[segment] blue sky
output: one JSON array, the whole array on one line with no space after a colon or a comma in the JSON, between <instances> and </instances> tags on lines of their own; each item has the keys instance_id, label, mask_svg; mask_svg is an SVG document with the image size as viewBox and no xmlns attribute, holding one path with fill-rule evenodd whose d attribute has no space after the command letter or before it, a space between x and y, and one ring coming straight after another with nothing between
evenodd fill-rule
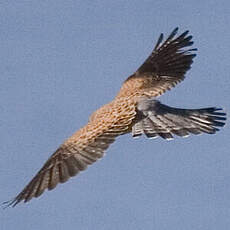
<instances>
[{"instance_id":1,"label":"blue sky","mask_svg":"<svg viewBox=\"0 0 230 230\"><path fill-rule=\"evenodd\" d=\"M184 82L161 97L161 101L172 106L191 108L214 106L224 107L226 111L230 113L229 39L230 5L228 0L183 1L179 0L143 1L114 1L110 0L92 1L51 1L5 1L0 3L0 128L1 132L0 145L0 201L5 201L14 197L27 183L59 145L74 132L86 123L91 112L112 99L119 89L123 81L138 68L149 54L161 32L168 34L177 26L183 31L189 29L194 37L195 46L198 50L198 55ZM24 229L48 229L110 230L125 229L167 229L226 230L230 228L230 133L228 124L216 135L193 136L185 139L179 137L170 142L161 139L149 140L143 137L135 140L129 134L120 138L109 148L105 157L78 176L26 204L21 204L16 207L0 211L0 226L2 230Z\"/></svg>"}]
</instances>

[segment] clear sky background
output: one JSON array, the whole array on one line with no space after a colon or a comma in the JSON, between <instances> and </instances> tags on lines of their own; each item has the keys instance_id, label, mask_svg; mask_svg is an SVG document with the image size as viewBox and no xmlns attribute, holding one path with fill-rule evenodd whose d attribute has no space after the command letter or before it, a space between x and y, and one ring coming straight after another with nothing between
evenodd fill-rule
<instances>
[{"instance_id":1,"label":"clear sky background","mask_svg":"<svg viewBox=\"0 0 230 230\"><path fill-rule=\"evenodd\" d=\"M64 140L86 123L91 112L112 99L118 91L123 81L139 67L152 50L161 31L168 34L177 26L183 31L189 29L194 37L195 46L198 50L198 55L185 80L170 92L161 97L161 101L172 106L191 108L214 106L222 106L230 115L230 42L230 4L228 0L184 1L180 0L142 1L133 0L127 1L113 0L51 1L0 1L0 172L0 202L11 199L20 192L52 153ZM149 140L143 137L133 140L130 134L119 138L108 150L106 156L83 173L50 192L46 192L39 198L6 210L0 210L0 230L28 230L72 229L85 230L151 229L159 230L204 230L230 230L230 133L228 124L216 135L193 136L186 139L178 138L170 142L161 139Z\"/></svg>"}]
</instances>

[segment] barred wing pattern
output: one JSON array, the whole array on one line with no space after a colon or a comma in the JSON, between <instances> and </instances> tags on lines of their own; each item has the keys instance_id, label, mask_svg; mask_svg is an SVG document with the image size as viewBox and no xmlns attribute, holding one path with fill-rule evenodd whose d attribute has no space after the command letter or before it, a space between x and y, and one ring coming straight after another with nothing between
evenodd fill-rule
<instances>
[{"instance_id":1,"label":"barred wing pattern","mask_svg":"<svg viewBox=\"0 0 230 230\"><path fill-rule=\"evenodd\" d=\"M155 47L151 54L135 73L128 78L123 85L121 90L118 95L122 96L129 93L129 91L133 92L134 84L139 84L143 85L138 89L138 94L144 94L148 96L155 97L159 96L167 90L169 90L184 79L186 73L191 67L192 62L193 64L193 58L197 55L192 52L198 49L188 49L193 43L191 35L188 35L189 31L186 31L179 36L175 37L178 31L177 27L162 44L164 34L161 34Z\"/></svg>"},{"instance_id":2,"label":"barred wing pattern","mask_svg":"<svg viewBox=\"0 0 230 230\"><path fill-rule=\"evenodd\" d=\"M185 109L173 108L166 105L162 104L158 101L153 99L147 99L139 102L137 107L139 120L132 128L132 133L133 137L137 137L144 133L148 138L154 138L159 136L165 139L173 139L173 134L178 136L185 137L189 135L190 133L195 134L199 134L204 133L213 134L220 130L216 127L224 126L226 118L226 114L221 111L221 109L213 107L208 108L196 109Z\"/></svg>"},{"instance_id":3,"label":"barred wing pattern","mask_svg":"<svg viewBox=\"0 0 230 230\"><path fill-rule=\"evenodd\" d=\"M51 190L55 188L58 183L62 183L66 182L69 178L74 176L81 171L86 169L88 165L90 165L95 162L104 155L104 151L108 148L110 144L114 142L117 134L112 132L105 132L101 134L93 140L88 140L89 143L83 148L76 145L74 143L66 145L64 144L57 149L55 153L51 156L41 169L31 181L16 198L9 202L7 205L15 206L22 201L27 202L33 198L41 195L46 189Z\"/></svg>"},{"instance_id":4,"label":"barred wing pattern","mask_svg":"<svg viewBox=\"0 0 230 230\"><path fill-rule=\"evenodd\" d=\"M138 74L149 73L154 73L158 76L169 76L174 77L178 79L182 79L187 70L191 67L192 62L192 58L193 58L197 55L190 52L198 50L196 48L190 49L182 49L193 45L192 37L191 35L187 36L189 32L188 30L183 33L179 36L174 38L178 31L178 27L172 31L172 32L162 44L163 38L163 34L161 34L153 51L143 64L138 68L137 72Z\"/></svg>"},{"instance_id":5,"label":"barred wing pattern","mask_svg":"<svg viewBox=\"0 0 230 230\"><path fill-rule=\"evenodd\" d=\"M39 197L46 189L51 190L55 188L58 183L63 183L80 172L86 169L88 165L90 165L103 157L106 149L115 141L116 137L130 132L130 127L136 115L135 105L132 101L128 101L124 98L110 102L94 112L88 124L79 130L64 142L48 160L41 169L23 190L13 200L4 203L8 206L12 205L13 207L22 201L27 202L34 197Z\"/></svg>"}]
</instances>

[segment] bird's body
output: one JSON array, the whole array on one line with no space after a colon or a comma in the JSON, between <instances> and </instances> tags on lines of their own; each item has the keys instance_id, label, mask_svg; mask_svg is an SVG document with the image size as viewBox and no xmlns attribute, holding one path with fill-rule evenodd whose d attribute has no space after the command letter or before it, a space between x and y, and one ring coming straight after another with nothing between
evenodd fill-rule
<instances>
[{"instance_id":1,"label":"bird's body","mask_svg":"<svg viewBox=\"0 0 230 230\"><path fill-rule=\"evenodd\" d=\"M193 44L191 40L193 36L188 36L188 30L175 38L178 29L176 28L163 43L163 34L161 34L153 51L140 68L124 82L120 90L114 99L109 103L101 107L90 116L88 123L64 142L48 160L41 169L24 189L9 204L14 206L21 201L27 202L34 197L40 196L46 189L50 190L56 187L57 183L62 183L86 168L104 155L105 150L113 143L118 136L129 133L136 137L144 134L148 137L153 138L158 136L167 139L172 139L173 135L182 136L187 136L191 133L194 134L207 133L212 134L219 130L215 126L224 126L225 113L220 112L218 108L213 107L201 109L182 109L174 108L161 104L156 98L167 90L169 90L184 79L186 71L190 68L194 58L196 49L185 49Z\"/></svg>"}]
</instances>

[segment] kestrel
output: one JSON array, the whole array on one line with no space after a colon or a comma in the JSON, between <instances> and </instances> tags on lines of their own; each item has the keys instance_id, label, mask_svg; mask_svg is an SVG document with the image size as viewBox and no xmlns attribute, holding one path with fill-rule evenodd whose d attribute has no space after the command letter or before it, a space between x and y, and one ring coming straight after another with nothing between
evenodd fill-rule
<instances>
[{"instance_id":1,"label":"kestrel","mask_svg":"<svg viewBox=\"0 0 230 230\"><path fill-rule=\"evenodd\" d=\"M190 68L197 49L187 48L193 45L192 37L187 30L177 37L178 28L175 28L164 42L163 40L163 34L160 35L155 47L150 55L134 74L127 78L115 98L109 103L101 107L90 116L88 123L69 138L54 152L40 170L22 191L12 200L7 204L14 206L22 201L27 202L34 197L39 197L46 189L51 190L55 188L58 183L63 183L80 172L99 159L103 157L105 150L115 141L116 137L124 134L131 133L133 137L137 137L143 134L150 138L161 137L168 140L173 138L173 134L184 138L190 134L199 134L204 133L213 134L220 129L216 127L222 127L226 118L226 114L221 111L221 108L212 107L199 109L182 109L170 107L155 99L184 79L186 73Z\"/></svg>"}]
</instances>

